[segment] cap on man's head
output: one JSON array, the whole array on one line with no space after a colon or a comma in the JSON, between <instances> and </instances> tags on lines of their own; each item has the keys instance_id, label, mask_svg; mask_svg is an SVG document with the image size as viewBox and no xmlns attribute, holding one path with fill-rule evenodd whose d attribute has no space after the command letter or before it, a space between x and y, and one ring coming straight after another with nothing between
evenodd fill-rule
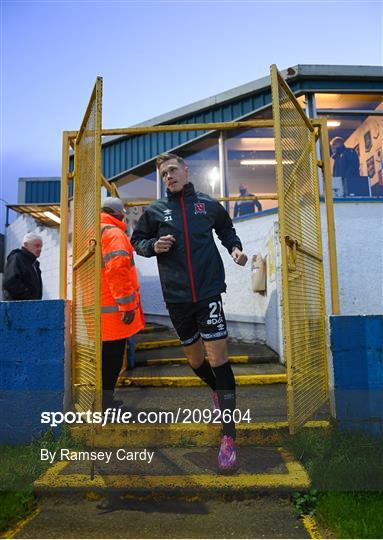
<instances>
[{"instance_id":1,"label":"cap on man's head","mask_svg":"<svg viewBox=\"0 0 383 540\"><path fill-rule=\"evenodd\" d=\"M113 211L114 213L119 214L123 214L125 213L125 209L123 203L120 198L114 197L107 197L107 199L106 197L102 203L101 208L102 209L108 209Z\"/></svg>"}]
</instances>

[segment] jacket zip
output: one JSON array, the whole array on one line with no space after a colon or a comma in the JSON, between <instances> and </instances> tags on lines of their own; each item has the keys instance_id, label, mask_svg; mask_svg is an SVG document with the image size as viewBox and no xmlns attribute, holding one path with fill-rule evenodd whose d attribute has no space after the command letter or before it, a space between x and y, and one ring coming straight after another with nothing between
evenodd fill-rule
<instances>
[{"instance_id":1,"label":"jacket zip","mask_svg":"<svg viewBox=\"0 0 383 540\"><path fill-rule=\"evenodd\" d=\"M186 217L186 213L184 201L184 191L182 191L181 196L181 207L184 225L184 231L186 247L188 267L191 285L193 302L197 302L196 292L195 291L194 279L191 261L191 257L189 237Z\"/></svg>"}]
</instances>

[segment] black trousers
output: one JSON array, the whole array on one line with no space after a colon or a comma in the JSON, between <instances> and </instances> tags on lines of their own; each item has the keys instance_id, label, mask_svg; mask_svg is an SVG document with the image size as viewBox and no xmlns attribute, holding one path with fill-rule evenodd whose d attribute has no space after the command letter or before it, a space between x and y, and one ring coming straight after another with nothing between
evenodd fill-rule
<instances>
[{"instance_id":1,"label":"black trousers","mask_svg":"<svg viewBox=\"0 0 383 540\"><path fill-rule=\"evenodd\" d=\"M113 404L114 389L122 366L124 350L125 350L126 338L118 340L108 341L102 341L102 370L103 392L103 408L105 409Z\"/></svg>"}]
</instances>

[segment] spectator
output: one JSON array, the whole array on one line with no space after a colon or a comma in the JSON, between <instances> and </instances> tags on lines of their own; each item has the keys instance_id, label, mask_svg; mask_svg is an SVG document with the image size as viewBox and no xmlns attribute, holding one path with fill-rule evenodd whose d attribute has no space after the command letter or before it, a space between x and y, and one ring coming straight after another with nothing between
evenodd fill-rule
<instances>
[{"instance_id":1,"label":"spectator","mask_svg":"<svg viewBox=\"0 0 383 540\"><path fill-rule=\"evenodd\" d=\"M262 211L262 207L261 203L257 200L247 200L245 201L236 201L234 208L234 218L239 217L250 214L255 213L255 207L259 212ZM247 185L241 184L239 186L240 197L244 197L255 196L252 194L247 192Z\"/></svg>"},{"instance_id":2,"label":"spectator","mask_svg":"<svg viewBox=\"0 0 383 540\"><path fill-rule=\"evenodd\" d=\"M344 179L350 177L360 177L359 167L360 167L358 155L354 149L345 147L344 140L342 137L334 137L331 142L332 157L334 161L333 168L333 177L341 177Z\"/></svg>"},{"instance_id":3,"label":"spectator","mask_svg":"<svg viewBox=\"0 0 383 540\"><path fill-rule=\"evenodd\" d=\"M3 281L3 292L4 300L8 301L19 300L38 300L42 298L43 289L39 262L37 260L40 256L43 244L41 236L32 232L26 234L23 239L23 244L21 249L15 249L8 255L4 270Z\"/></svg>"}]
</instances>

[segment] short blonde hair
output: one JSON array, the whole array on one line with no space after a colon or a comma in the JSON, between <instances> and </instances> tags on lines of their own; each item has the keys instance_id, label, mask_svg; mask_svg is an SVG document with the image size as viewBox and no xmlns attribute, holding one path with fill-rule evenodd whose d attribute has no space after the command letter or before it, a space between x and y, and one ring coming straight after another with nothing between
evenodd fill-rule
<instances>
[{"instance_id":1,"label":"short blonde hair","mask_svg":"<svg viewBox=\"0 0 383 540\"><path fill-rule=\"evenodd\" d=\"M162 164L170 160L176 159L178 163L179 163L186 167L186 164L182 157L179 156L175 154L169 153L162 153L157 157L156 161L156 165L158 169L159 169Z\"/></svg>"}]
</instances>

